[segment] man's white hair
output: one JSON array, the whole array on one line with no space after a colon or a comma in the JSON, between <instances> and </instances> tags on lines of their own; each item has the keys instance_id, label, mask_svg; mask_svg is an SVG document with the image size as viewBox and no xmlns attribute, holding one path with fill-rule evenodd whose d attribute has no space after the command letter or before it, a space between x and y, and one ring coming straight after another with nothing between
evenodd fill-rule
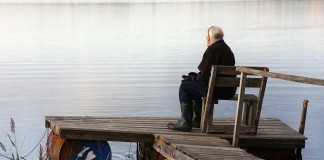
<instances>
[{"instance_id":1,"label":"man's white hair","mask_svg":"<svg viewBox=\"0 0 324 160\"><path fill-rule=\"evenodd\" d=\"M208 33L207 33L210 39L215 42L219 40L222 40L224 36L223 30L219 27L217 26L212 26L208 29Z\"/></svg>"}]
</instances>

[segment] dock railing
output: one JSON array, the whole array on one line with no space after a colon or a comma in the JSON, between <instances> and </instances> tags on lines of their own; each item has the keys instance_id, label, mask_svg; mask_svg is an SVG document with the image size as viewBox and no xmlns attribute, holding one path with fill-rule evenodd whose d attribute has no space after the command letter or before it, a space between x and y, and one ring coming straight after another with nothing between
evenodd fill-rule
<instances>
[{"instance_id":1,"label":"dock railing","mask_svg":"<svg viewBox=\"0 0 324 160\"><path fill-rule=\"evenodd\" d=\"M324 80L315 78L312 78L300 76L286 74L271 72L263 71L249 68L243 67L236 67L236 71L245 73L249 74L253 74L266 77L278 79L290 81L309 84L315 85L324 86Z\"/></svg>"},{"instance_id":2,"label":"dock railing","mask_svg":"<svg viewBox=\"0 0 324 160\"><path fill-rule=\"evenodd\" d=\"M312 78L300 76L272 72L259 70L254 69L245 67L241 67L237 66L236 69L236 71L241 73L241 77L240 92L242 92L242 94L244 94L244 90L245 86L244 87L245 81L246 80L244 80L247 74L259 75L260 76L265 77L278 79L295 82L308 84L315 85L324 86L324 80L322 79ZM232 146L236 147L238 146L240 125L241 124L235 123L234 130ZM242 107L238 106L238 110L241 108ZM241 112L237 111L237 113L239 113ZM243 93L242 91L243 89Z\"/></svg>"}]
</instances>

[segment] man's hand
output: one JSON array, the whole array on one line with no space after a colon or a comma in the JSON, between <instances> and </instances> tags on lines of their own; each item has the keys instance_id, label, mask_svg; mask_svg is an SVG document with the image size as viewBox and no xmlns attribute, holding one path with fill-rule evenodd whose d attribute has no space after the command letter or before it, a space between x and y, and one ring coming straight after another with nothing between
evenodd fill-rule
<instances>
[{"instance_id":1,"label":"man's hand","mask_svg":"<svg viewBox=\"0 0 324 160\"><path fill-rule=\"evenodd\" d=\"M186 75L182 75L183 80L181 81L192 81L190 76Z\"/></svg>"},{"instance_id":2,"label":"man's hand","mask_svg":"<svg viewBox=\"0 0 324 160\"><path fill-rule=\"evenodd\" d=\"M196 79L197 73L193 72L189 72L191 73L188 73L188 75L182 75L183 81L196 81Z\"/></svg>"}]
</instances>

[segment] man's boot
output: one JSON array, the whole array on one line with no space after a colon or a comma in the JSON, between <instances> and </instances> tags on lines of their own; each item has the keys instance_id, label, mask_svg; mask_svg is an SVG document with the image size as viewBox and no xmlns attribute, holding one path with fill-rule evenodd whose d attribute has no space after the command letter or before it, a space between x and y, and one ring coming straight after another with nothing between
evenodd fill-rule
<instances>
[{"instance_id":1,"label":"man's boot","mask_svg":"<svg viewBox=\"0 0 324 160\"><path fill-rule=\"evenodd\" d=\"M195 128L200 128L201 118L201 117L202 101L200 100L194 100L193 103L193 116L192 127Z\"/></svg>"},{"instance_id":2,"label":"man's boot","mask_svg":"<svg viewBox=\"0 0 324 160\"><path fill-rule=\"evenodd\" d=\"M167 124L168 128L173 130L186 132L190 132L192 128L192 124L193 110L192 102L182 102L180 103L181 111L181 118L179 122L175 123L169 123Z\"/></svg>"}]
</instances>

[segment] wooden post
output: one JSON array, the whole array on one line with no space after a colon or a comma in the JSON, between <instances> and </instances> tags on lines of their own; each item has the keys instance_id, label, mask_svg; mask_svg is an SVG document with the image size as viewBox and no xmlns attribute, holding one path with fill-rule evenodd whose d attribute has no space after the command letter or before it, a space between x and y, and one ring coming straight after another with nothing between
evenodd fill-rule
<instances>
[{"instance_id":1,"label":"wooden post","mask_svg":"<svg viewBox=\"0 0 324 160\"><path fill-rule=\"evenodd\" d=\"M208 91L204 109L204 112L201 117L202 117L202 122L201 131L206 134L208 126L208 121L210 118L213 119L209 116L213 116L213 113L211 113L211 108L213 101L213 95L214 87L215 83L216 75L217 68L214 66L212 66L211 71L211 75L209 80Z\"/></svg>"},{"instance_id":2,"label":"wooden post","mask_svg":"<svg viewBox=\"0 0 324 160\"><path fill-rule=\"evenodd\" d=\"M262 80L260 88L257 102L256 107L257 111L256 111L257 113L256 118L254 122L255 128L255 136L257 133L257 131L259 123L259 118L260 120L262 106L265 93L267 81L267 77L262 76ZM266 68L263 70L267 72L270 70L267 68Z\"/></svg>"},{"instance_id":3,"label":"wooden post","mask_svg":"<svg viewBox=\"0 0 324 160\"><path fill-rule=\"evenodd\" d=\"M302 110L300 123L299 128L299 133L303 135L304 135L304 133L306 121L307 109L309 100L308 102L308 100L304 100ZM302 159L301 148L297 148L296 152L297 158L298 160L301 159Z\"/></svg>"},{"instance_id":4,"label":"wooden post","mask_svg":"<svg viewBox=\"0 0 324 160\"><path fill-rule=\"evenodd\" d=\"M247 74L242 72L241 71L240 85L238 98L237 107L235 122L233 137L233 141L232 144L234 147L238 147L239 137L239 133L241 125L242 117L242 115L243 99L245 92L245 88L246 78Z\"/></svg>"},{"instance_id":5,"label":"wooden post","mask_svg":"<svg viewBox=\"0 0 324 160\"><path fill-rule=\"evenodd\" d=\"M300 132L303 136L304 134L306 120L306 117L308 104L308 100L304 100L302 110L300 123L299 128L299 134Z\"/></svg>"},{"instance_id":6,"label":"wooden post","mask_svg":"<svg viewBox=\"0 0 324 160\"><path fill-rule=\"evenodd\" d=\"M201 118L204 117L205 109L206 97L202 97L201 100L202 98L202 105L201 116L200 128L202 128L203 124L203 119L205 118Z\"/></svg>"}]
</instances>

